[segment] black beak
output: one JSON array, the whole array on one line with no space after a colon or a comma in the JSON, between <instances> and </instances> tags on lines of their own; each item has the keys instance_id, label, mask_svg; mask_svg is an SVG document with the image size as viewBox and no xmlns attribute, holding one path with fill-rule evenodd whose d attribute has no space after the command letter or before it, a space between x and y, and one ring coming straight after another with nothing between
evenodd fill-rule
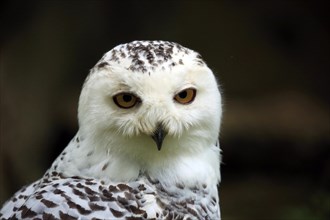
<instances>
[{"instance_id":1,"label":"black beak","mask_svg":"<svg viewBox=\"0 0 330 220\"><path fill-rule=\"evenodd\" d=\"M158 149L160 152L162 145L163 141L166 135L167 134L162 125L159 125L155 131L154 131L152 136L151 136L152 138L156 143Z\"/></svg>"}]
</instances>

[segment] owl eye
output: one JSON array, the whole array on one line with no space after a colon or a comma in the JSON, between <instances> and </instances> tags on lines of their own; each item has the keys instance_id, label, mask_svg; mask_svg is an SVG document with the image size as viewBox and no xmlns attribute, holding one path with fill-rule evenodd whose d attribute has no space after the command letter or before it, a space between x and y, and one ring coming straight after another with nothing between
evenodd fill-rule
<instances>
[{"instance_id":1,"label":"owl eye","mask_svg":"<svg viewBox=\"0 0 330 220\"><path fill-rule=\"evenodd\" d=\"M122 108L126 109L134 107L140 99L134 95L130 93L120 93L116 95L113 98L114 103L119 107Z\"/></svg>"},{"instance_id":2,"label":"owl eye","mask_svg":"<svg viewBox=\"0 0 330 220\"><path fill-rule=\"evenodd\" d=\"M196 89L190 88L186 88L188 89L185 89L181 91L174 96L174 100L179 103L182 104L189 104L194 101L194 99L196 95Z\"/></svg>"}]
</instances>

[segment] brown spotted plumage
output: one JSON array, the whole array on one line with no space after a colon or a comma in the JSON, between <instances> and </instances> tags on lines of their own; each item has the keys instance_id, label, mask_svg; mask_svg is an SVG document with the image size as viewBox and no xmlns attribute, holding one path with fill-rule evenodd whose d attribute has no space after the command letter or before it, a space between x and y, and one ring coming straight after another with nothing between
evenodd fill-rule
<instances>
[{"instance_id":1,"label":"brown spotted plumage","mask_svg":"<svg viewBox=\"0 0 330 220\"><path fill-rule=\"evenodd\" d=\"M165 186L160 183L143 176L134 181L128 183L108 184L103 184L98 181L75 177L73 178L65 177L60 173L53 175L48 173L44 178L25 188L15 194L12 199L7 202L2 210L1 219L26 219L30 218L49 219L99 219L128 218L138 217L140 219L149 219L148 212L142 208L148 203L155 203L150 205L158 208L160 210L155 214L161 219L183 219L189 216L193 219L211 219L210 216L215 216L218 210L215 198L210 194L207 187L201 187L195 190L187 189L184 185L174 186ZM205 202L200 199L195 199L199 197L210 202ZM5 214L9 212L13 213L9 216Z\"/></svg>"}]
</instances>

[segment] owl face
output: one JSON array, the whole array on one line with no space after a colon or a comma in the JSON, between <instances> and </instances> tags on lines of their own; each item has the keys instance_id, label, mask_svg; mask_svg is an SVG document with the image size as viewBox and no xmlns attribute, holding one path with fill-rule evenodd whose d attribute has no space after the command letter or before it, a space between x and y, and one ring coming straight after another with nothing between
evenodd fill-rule
<instances>
[{"instance_id":1,"label":"owl face","mask_svg":"<svg viewBox=\"0 0 330 220\"><path fill-rule=\"evenodd\" d=\"M212 72L205 64L199 61L198 54L185 48L190 53L182 52L177 52L170 61L162 59L163 63L156 66L146 62L147 58L143 59L144 51L137 51L141 63L132 68L133 58L127 55L119 61L110 55L114 52L109 51L94 68L86 81L81 94L79 106L79 117L80 127L84 135L91 136L102 135L93 139L97 140L104 140L103 145L114 151L131 153L140 151L144 155L160 153L164 154L182 151L197 151L209 146L213 145L217 142L221 113L221 99L217 84ZM147 51L156 49L150 47Z\"/></svg>"}]
</instances>

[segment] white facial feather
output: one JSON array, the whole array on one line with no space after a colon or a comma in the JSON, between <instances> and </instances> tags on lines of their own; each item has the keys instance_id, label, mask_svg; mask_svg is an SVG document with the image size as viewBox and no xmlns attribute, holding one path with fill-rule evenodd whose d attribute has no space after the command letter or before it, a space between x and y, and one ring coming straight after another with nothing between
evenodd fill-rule
<instances>
[{"instance_id":1,"label":"white facial feather","mask_svg":"<svg viewBox=\"0 0 330 220\"><path fill-rule=\"evenodd\" d=\"M185 177L195 183L198 178L205 176L203 168L207 169L209 164L211 171L206 174L214 177L213 182L219 181L219 152L214 146L217 142L221 116L221 98L215 78L212 72L201 59L198 53L173 43L165 42L131 42L133 43L118 46L104 55L104 56L92 70L82 89L79 105L79 122L80 128L79 135L86 140L86 151L92 150L96 162L111 158L112 163L109 167L109 178L121 180L136 178L140 172L151 172L159 178L166 179L170 177L181 179ZM122 92L128 92L134 94L141 99L141 103L129 109L121 109L113 102L113 96ZM197 90L195 99L192 103L184 105L176 102L173 97L179 92L187 88L193 88ZM151 136L159 124L163 125L167 133L162 148L159 152ZM163 47L172 46L172 52L164 50L156 51L159 45ZM150 44L153 55L147 54L147 46L150 52ZM148 61L148 55L154 58L152 63ZM92 173L87 171L87 175L95 175L94 169ZM124 177L121 171L131 174ZM140 43L140 50L131 48L136 48ZM188 173L197 174L196 176L187 175ZM77 164L82 163L79 158ZM139 63L132 67L134 62ZM110 155L105 154L109 151Z\"/></svg>"}]
</instances>

